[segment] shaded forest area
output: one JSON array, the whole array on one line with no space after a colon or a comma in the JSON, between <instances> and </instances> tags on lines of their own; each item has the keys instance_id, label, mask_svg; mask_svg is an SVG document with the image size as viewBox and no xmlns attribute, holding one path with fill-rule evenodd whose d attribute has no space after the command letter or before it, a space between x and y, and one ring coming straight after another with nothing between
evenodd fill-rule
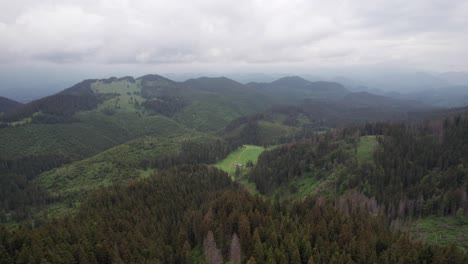
<instances>
[{"instance_id":1,"label":"shaded forest area","mask_svg":"<svg viewBox=\"0 0 468 264\"><path fill-rule=\"evenodd\" d=\"M310 199L287 206L277 203L272 203L251 195L240 186L232 182L225 173L214 168L201 165L186 165L172 168L157 174L146 180L112 187L95 193L82 206L76 216L69 216L59 220L53 220L35 228L23 226L12 232L0 227L0 258L6 263L76 263L221 263L226 260L235 263L447 263L461 263L467 261L467 256L455 247L443 248L412 241L404 235L391 232L384 216L369 217L368 213L361 210L348 214L343 213L324 199Z\"/></svg>"}]
</instances>

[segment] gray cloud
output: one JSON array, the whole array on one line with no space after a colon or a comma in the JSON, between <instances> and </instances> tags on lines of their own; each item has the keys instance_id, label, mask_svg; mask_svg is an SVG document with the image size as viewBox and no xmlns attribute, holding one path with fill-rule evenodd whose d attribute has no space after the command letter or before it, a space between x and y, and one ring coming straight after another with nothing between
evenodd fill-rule
<instances>
[{"instance_id":1,"label":"gray cloud","mask_svg":"<svg viewBox=\"0 0 468 264\"><path fill-rule=\"evenodd\" d=\"M103 65L121 64L138 65L194 65L203 64L218 68L234 64L247 67L257 64L275 66L294 64L298 67L327 67L380 64L384 63L397 64L430 70L468 70L468 52L465 47L468 43L468 3L462 0L363 0L357 1L347 0L337 1L243 0L232 1L212 0L177 1L131 0L112 1L108 0L52 0L46 1L19 0L15 1L3 1L0 6L0 64L28 64L53 63L58 64L81 63Z\"/></svg>"}]
</instances>

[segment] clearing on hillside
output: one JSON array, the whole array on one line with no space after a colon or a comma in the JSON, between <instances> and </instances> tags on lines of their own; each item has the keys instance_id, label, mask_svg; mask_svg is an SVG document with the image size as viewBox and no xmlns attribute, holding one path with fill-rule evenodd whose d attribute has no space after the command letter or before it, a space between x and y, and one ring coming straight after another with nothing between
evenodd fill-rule
<instances>
[{"instance_id":1,"label":"clearing on hillside","mask_svg":"<svg viewBox=\"0 0 468 264\"><path fill-rule=\"evenodd\" d=\"M372 161L373 159L373 154L378 144L376 137L377 136L362 136L361 138L360 136L360 141L358 146L357 149L357 156L359 161Z\"/></svg>"},{"instance_id":2,"label":"clearing on hillside","mask_svg":"<svg viewBox=\"0 0 468 264\"><path fill-rule=\"evenodd\" d=\"M416 239L425 241L434 244L438 244L442 246L449 246L450 244L454 244L463 249L468 251L468 217L463 216L458 219L450 216L440 217L431 216L431 217L419 219L410 224L408 231L411 236Z\"/></svg>"},{"instance_id":3,"label":"clearing on hillside","mask_svg":"<svg viewBox=\"0 0 468 264\"><path fill-rule=\"evenodd\" d=\"M256 164L258 157L265 149L264 147L252 145L244 145L231 153L223 160L218 162L214 166L227 172L229 176L234 177L236 169L237 164L241 169L241 170L245 170L246 165L249 160Z\"/></svg>"}]
</instances>

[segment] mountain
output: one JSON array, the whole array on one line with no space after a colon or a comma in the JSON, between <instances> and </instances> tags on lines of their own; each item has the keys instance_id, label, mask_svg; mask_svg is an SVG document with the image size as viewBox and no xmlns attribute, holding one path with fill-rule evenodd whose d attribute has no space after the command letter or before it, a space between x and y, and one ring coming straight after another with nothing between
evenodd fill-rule
<instances>
[{"instance_id":1,"label":"mountain","mask_svg":"<svg viewBox=\"0 0 468 264\"><path fill-rule=\"evenodd\" d=\"M436 89L428 90L408 95L408 98L413 98L425 103L434 105L442 107L460 107L468 105L468 85L459 85L455 86L449 86L443 87Z\"/></svg>"},{"instance_id":2,"label":"mountain","mask_svg":"<svg viewBox=\"0 0 468 264\"><path fill-rule=\"evenodd\" d=\"M338 83L321 81L313 82L309 81L297 76L291 76L279 79L270 83L249 83L248 85L255 89L264 93L267 93L278 98L282 98L282 103L297 102L310 98L325 100L331 100L340 99L349 92L344 86Z\"/></svg>"},{"instance_id":3,"label":"mountain","mask_svg":"<svg viewBox=\"0 0 468 264\"><path fill-rule=\"evenodd\" d=\"M444 80L452 85L468 85L468 72L447 72L439 75L440 78L444 79Z\"/></svg>"},{"instance_id":4,"label":"mountain","mask_svg":"<svg viewBox=\"0 0 468 264\"><path fill-rule=\"evenodd\" d=\"M2 97L0 95L0 113L10 111L22 105L21 103L15 101L8 98Z\"/></svg>"},{"instance_id":5,"label":"mountain","mask_svg":"<svg viewBox=\"0 0 468 264\"><path fill-rule=\"evenodd\" d=\"M363 107L386 108L395 108L404 109L407 111L412 110L423 109L427 109L431 107L415 100L396 99L391 97L373 94L368 92L356 92L347 94L342 100L343 104L346 104L352 107Z\"/></svg>"},{"instance_id":6,"label":"mountain","mask_svg":"<svg viewBox=\"0 0 468 264\"><path fill-rule=\"evenodd\" d=\"M438 107L462 107L468 105L468 85L454 85L452 86L447 86L415 92L405 94L397 93L386 93L387 96L398 99L416 101L428 105L432 105Z\"/></svg>"}]
</instances>

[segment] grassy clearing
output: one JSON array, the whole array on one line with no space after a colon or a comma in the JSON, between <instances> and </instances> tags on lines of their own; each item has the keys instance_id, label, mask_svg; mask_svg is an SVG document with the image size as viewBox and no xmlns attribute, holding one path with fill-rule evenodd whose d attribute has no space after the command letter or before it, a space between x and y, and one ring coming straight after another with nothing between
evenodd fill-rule
<instances>
[{"instance_id":1,"label":"grassy clearing","mask_svg":"<svg viewBox=\"0 0 468 264\"><path fill-rule=\"evenodd\" d=\"M139 84L139 80L134 83L129 82L125 80L123 81L115 81L111 83L106 83L98 81L92 85L92 89L97 93L113 93L118 94L118 96L107 100L98 106L98 111L105 109L112 109L119 112L140 112L140 110L134 106L137 101L140 105L145 99L141 95L141 88Z\"/></svg>"},{"instance_id":2,"label":"grassy clearing","mask_svg":"<svg viewBox=\"0 0 468 264\"><path fill-rule=\"evenodd\" d=\"M364 136L360 138L360 140L359 144L357 148L357 156L359 161L372 161L373 159L373 154L378 144L376 137L377 136Z\"/></svg>"},{"instance_id":3,"label":"grassy clearing","mask_svg":"<svg viewBox=\"0 0 468 264\"><path fill-rule=\"evenodd\" d=\"M234 164L242 164L241 175L245 172L246 168L245 167L246 163L250 160L255 164L257 161L259 155L265 150L264 147L257 146L253 145L244 145L228 155L225 159L215 164L214 166L225 171L233 178L235 174L236 169Z\"/></svg>"},{"instance_id":4,"label":"grassy clearing","mask_svg":"<svg viewBox=\"0 0 468 264\"><path fill-rule=\"evenodd\" d=\"M461 221L453 217L428 217L430 218L419 219L410 224L408 231L413 238L423 240L434 244L438 244L443 246L447 246L453 243L467 251L468 249L468 217L464 217Z\"/></svg>"}]
</instances>

